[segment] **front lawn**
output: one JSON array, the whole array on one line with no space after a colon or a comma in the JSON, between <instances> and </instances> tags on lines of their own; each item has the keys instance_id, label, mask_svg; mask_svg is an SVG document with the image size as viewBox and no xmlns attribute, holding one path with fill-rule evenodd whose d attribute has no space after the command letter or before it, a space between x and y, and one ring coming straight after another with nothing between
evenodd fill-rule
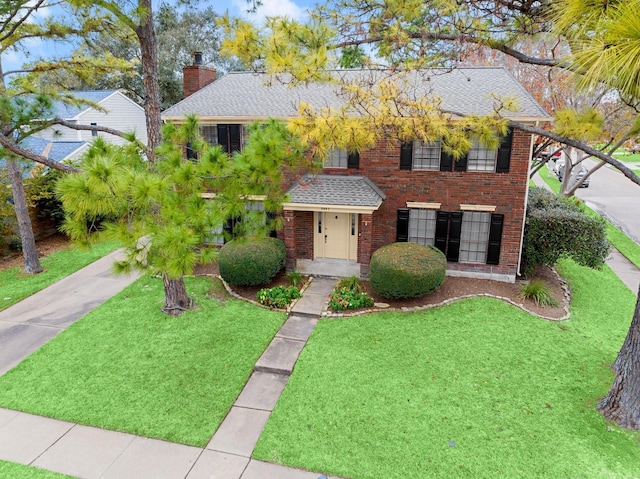
<instances>
[{"instance_id":1,"label":"front lawn","mask_svg":"<svg viewBox=\"0 0 640 479\"><path fill-rule=\"evenodd\" d=\"M15 267L0 271L0 311L22 300L38 291L75 272L118 248L118 242L104 242L93 245L91 249L86 250L73 247L50 254L41 260L41 265L45 271L36 275L29 275L22 273L22 267Z\"/></svg>"},{"instance_id":2,"label":"front lawn","mask_svg":"<svg viewBox=\"0 0 640 479\"><path fill-rule=\"evenodd\" d=\"M295 370L262 435L253 455L259 459L355 479L375 478L582 477L637 477L640 458L640 436L608 424L595 408L595 402L607 392L613 378L609 366L616 356L631 320L635 297L606 266L602 272L594 272L563 261L561 271L571 282L573 293L571 321L555 323L541 320L497 300L486 298L462 301L446 307L409 314L391 312L344 319L321 319L300 358Z\"/></svg>"},{"instance_id":3,"label":"front lawn","mask_svg":"<svg viewBox=\"0 0 640 479\"><path fill-rule=\"evenodd\" d=\"M0 460L0 477L14 479L72 479L71 476L64 475L37 468L15 463Z\"/></svg>"},{"instance_id":4,"label":"front lawn","mask_svg":"<svg viewBox=\"0 0 640 479\"><path fill-rule=\"evenodd\" d=\"M187 278L187 290L195 297L198 308L179 317L170 317L159 312L163 299L162 280L145 276L86 316L0 378L0 406L77 423L202 447L207 443L227 413L252 371L254 364L285 320L285 314L268 311L231 298L222 303L207 296L214 280L209 278Z\"/></svg>"}]
</instances>

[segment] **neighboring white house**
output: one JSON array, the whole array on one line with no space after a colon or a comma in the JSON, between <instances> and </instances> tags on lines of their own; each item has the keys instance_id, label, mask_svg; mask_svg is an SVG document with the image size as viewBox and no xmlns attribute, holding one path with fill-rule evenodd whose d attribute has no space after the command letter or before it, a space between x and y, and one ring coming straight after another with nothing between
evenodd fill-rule
<instances>
[{"instance_id":1,"label":"neighboring white house","mask_svg":"<svg viewBox=\"0 0 640 479\"><path fill-rule=\"evenodd\" d=\"M80 106L67 105L61 102L55 102L53 106L53 117L58 117L70 122L82 125L94 125L112 128L124 132L135 132L136 136L142 143L147 144L147 134L145 116L143 108L118 90L91 90L72 92L75 97L87 103ZM102 137L111 143L118 144L123 144L127 141L117 136L95 131L76 130L58 125L55 125L47 129L37 133L36 137L54 142L90 142L97 137ZM104 111L98 109L88 103L94 103L99 105Z\"/></svg>"}]
</instances>

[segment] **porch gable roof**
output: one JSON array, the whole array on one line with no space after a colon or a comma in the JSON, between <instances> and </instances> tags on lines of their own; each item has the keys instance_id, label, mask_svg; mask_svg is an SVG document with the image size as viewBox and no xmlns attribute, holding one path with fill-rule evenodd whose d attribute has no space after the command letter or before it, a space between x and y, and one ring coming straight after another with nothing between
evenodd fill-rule
<instances>
[{"instance_id":1,"label":"porch gable roof","mask_svg":"<svg viewBox=\"0 0 640 479\"><path fill-rule=\"evenodd\" d=\"M286 210L320 211L330 209L366 212L372 212L378 209L386 196L370 179L360 176L315 175L304 175L289 191L289 201L283 205Z\"/></svg>"}]
</instances>

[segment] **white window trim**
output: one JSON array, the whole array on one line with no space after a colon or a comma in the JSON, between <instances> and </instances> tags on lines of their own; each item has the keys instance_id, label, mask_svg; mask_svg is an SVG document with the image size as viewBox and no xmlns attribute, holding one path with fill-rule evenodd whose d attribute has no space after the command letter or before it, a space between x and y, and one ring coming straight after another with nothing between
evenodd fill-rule
<instances>
[{"instance_id":1,"label":"white window trim","mask_svg":"<svg viewBox=\"0 0 640 479\"><path fill-rule=\"evenodd\" d=\"M419 202L413 202L407 201L406 203L406 207L412 209L432 209L439 210L441 207L441 203Z\"/></svg>"},{"instance_id":2,"label":"white window trim","mask_svg":"<svg viewBox=\"0 0 640 479\"><path fill-rule=\"evenodd\" d=\"M495 211L497 207L492 205L479 205L465 204L461 204L460 206L460 210L465 211L489 212L495 212Z\"/></svg>"}]
</instances>

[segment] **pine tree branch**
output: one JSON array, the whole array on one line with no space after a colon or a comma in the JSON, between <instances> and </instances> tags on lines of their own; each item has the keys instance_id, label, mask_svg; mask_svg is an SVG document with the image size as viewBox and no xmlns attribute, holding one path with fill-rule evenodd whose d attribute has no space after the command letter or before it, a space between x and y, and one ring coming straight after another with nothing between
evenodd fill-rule
<instances>
[{"instance_id":1,"label":"pine tree branch","mask_svg":"<svg viewBox=\"0 0 640 479\"><path fill-rule=\"evenodd\" d=\"M20 157L31 160L57 170L65 172L79 172L80 170L74 167L56 161L23 148L10 141L5 135L0 134L0 146Z\"/></svg>"}]
</instances>

